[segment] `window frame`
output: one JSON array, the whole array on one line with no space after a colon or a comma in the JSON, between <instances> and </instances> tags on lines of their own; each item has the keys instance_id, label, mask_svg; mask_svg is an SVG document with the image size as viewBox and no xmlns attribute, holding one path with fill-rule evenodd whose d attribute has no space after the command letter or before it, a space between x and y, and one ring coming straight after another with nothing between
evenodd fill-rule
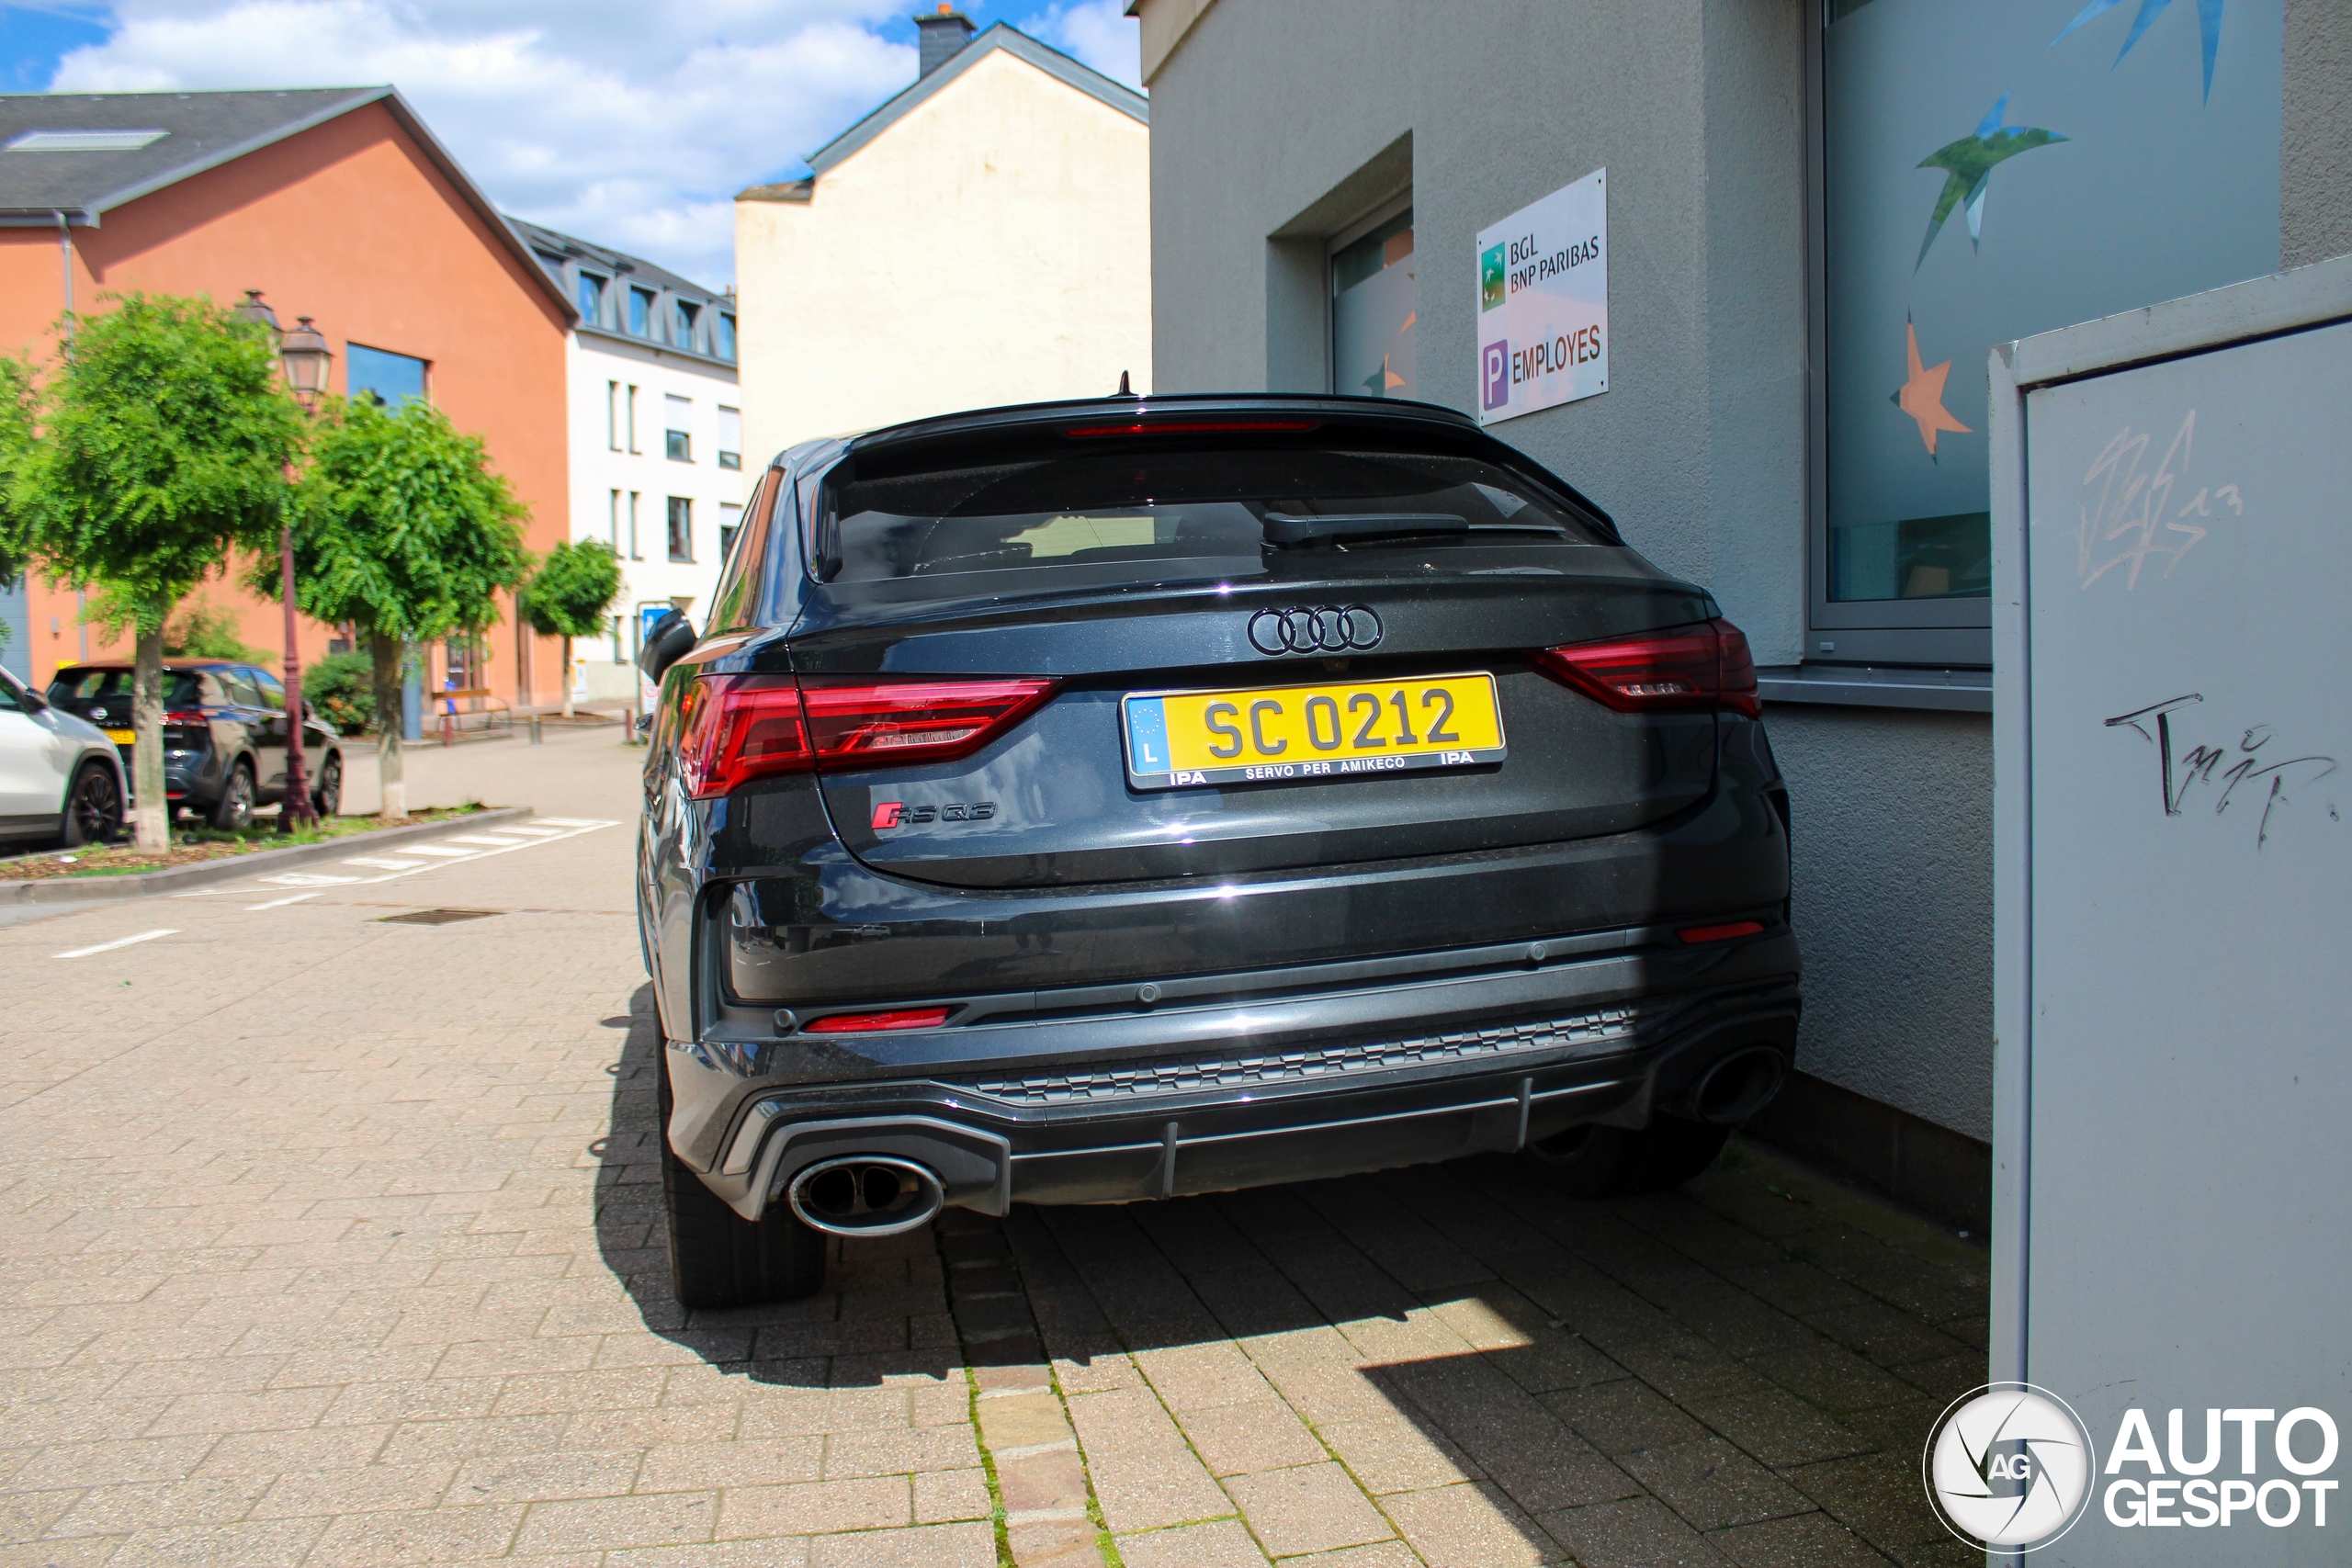
<instances>
[{"instance_id":1,"label":"window frame","mask_svg":"<svg viewBox=\"0 0 2352 1568\"><path fill-rule=\"evenodd\" d=\"M1409 183L1401 189L1375 204L1356 220L1335 231L1325 241L1323 262L1318 286L1321 296L1324 344L1323 379L1325 390L1331 395L1343 395L1337 387L1337 357L1338 340L1336 316L1338 295L1333 287L1332 268L1339 253L1380 227L1414 208L1415 190Z\"/></svg>"},{"instance_id":2,"label":"window frame","mask_svg":"<svg viewBox=\"0 0 2352 1568\"><path fill-rule=\"evenodd\" d=\"M1987 669L1992 665L1992 598L1841 601L1829 599L1827 360L1826 41L1829 0L1807 5L1804 73L1804 222L1807 347L1805 459L1806 631L1801 661L1810 665L1888 665Z\"/></svg>"},{"instance_id":3,"label":"window frame","mask_svg":"<svg viewBox=\"0 0 2352 1568\"><path fill-rule=\"evenodd\" d=\"M696 565L694 551L693 498L670 495L665 498L665 528L669 563ZM678 551L681 537L681 513L683 513L683 536L685 553L682 555Z\"/></svg>"}]
</instances>

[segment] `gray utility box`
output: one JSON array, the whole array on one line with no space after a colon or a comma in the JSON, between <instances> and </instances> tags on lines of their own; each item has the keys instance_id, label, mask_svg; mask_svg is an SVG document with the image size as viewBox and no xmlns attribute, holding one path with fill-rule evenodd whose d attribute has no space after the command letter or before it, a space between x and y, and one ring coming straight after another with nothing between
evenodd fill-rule
<instances>
[{"instance_id":1,"label":"gray utility box","mask_svg":"<svg viewBox=\"0 0 2352 1568\"><path fill-rule=\"evenodd\" d=\"M2028 1560L2041 1564L2352 1563L2352 1495L2325 1487L2352 1471L2324 1439L2331 1423L2352 1449L2352 258L2344 258L2007 344L1991 360L1996 801L1996 1203L1991 1377L2035 1383L2068 1400L2086 1425L2099 1461L2087 1513L2070 1533ZM2144 1414L2158 1458L2111 1462L2135 1408ZM2241 1505L2215 1520L2199 1498Z\"/></svg>"}]
</instances>

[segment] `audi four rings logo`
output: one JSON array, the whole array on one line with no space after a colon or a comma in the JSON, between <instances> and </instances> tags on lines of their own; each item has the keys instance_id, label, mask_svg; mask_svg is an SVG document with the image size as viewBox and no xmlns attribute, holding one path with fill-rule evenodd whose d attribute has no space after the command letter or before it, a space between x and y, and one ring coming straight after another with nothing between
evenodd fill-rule
<instances>
[{"instance_id":1,"label":"audi four rings logo","mask_svg":"<svg viewBox=\"0 0 2352 1568\"><path fill-rule=\"evenodd\" d=\"M1363 651L1377 647L1384 634L1383 623L1373 609L1361 604L1343 607L1329 606L1262 610L1251 617L1247 631L1252 646L1264 654Z\"/></svg>"}]
</instances>

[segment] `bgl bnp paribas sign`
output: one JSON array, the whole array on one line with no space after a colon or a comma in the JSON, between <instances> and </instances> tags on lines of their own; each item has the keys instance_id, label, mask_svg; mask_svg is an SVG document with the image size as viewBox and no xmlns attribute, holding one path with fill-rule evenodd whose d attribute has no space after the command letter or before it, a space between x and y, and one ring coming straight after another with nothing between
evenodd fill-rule
<instances>
[{"instance_id":1,"label":"bgl bnp paribas sign","mask_svg":"<svg viewBox=\"0 0 2352 1568\"><path fill-rule=\"evenodd\" d=\"M1608 383L1608 312L1605 169L1553 193L1479 233L1478 346L1479 418L1487 424L1602 392Z\"/></svg>"}]
</instances>

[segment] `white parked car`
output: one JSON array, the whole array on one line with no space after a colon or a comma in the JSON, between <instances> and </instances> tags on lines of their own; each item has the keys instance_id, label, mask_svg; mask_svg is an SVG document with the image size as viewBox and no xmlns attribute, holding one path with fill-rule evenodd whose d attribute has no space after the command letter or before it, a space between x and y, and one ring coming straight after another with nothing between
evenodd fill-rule
<instances>
[{"instance_id":1,"label":"white parked car","mask_svg":"<svg viewBox=\"0 0 2352 1568\"><path fill-rule=\"evenodd\" d=\"M70 846L106 841L120 832L128 792L119 751L105 731L48 701L0 669L0 840L60 840Z\"/></svg>"}]
</instances>

